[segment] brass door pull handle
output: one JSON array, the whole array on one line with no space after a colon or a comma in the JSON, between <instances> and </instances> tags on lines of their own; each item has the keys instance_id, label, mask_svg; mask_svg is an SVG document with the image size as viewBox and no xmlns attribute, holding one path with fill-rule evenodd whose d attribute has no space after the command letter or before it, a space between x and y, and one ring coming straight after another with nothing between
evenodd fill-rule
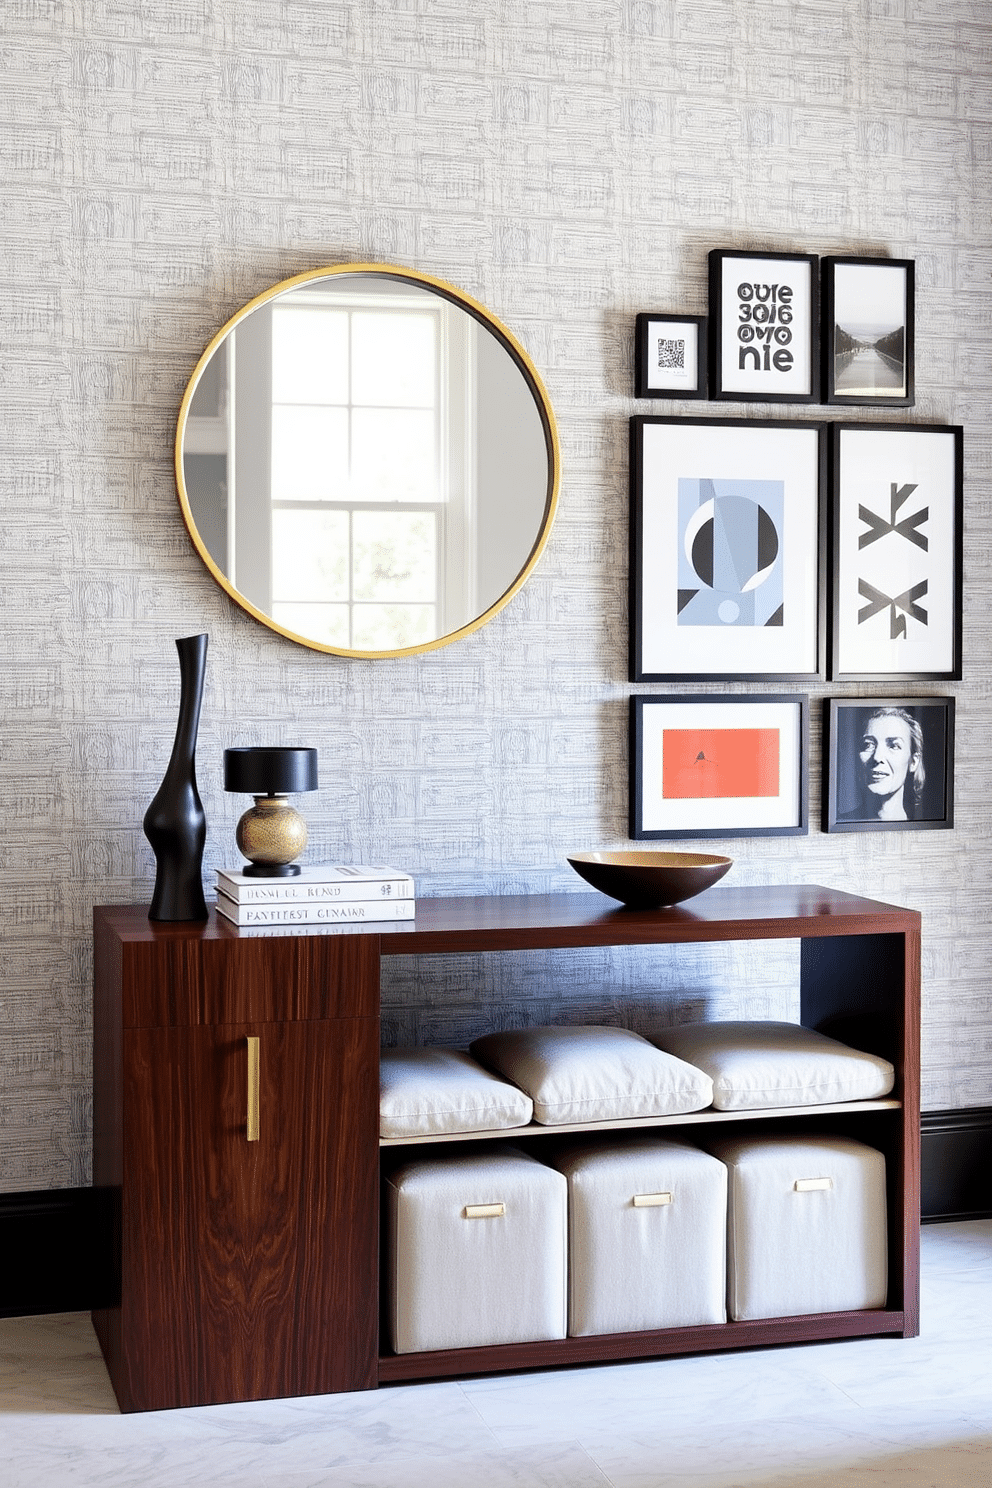
<instances>
[{"instance_id":1,"label":"brass door pull handle","mask_svg":"<svg viewBox=\"0 0 992 1488\"><path fill-rule=\"evenodd\" d=\"M260 1041L258 1037L247 1037L247 1141L254 1142L259 1141L259 1123Z\"/></svg>"}]
</instances>

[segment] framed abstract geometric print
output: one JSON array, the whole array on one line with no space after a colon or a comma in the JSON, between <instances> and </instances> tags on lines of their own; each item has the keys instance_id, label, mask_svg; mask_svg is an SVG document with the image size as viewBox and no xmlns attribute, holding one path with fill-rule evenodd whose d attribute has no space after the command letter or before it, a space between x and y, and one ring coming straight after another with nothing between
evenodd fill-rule
<instances>
[{"instance_id":1,"label":"framed abstract geometric print","mask_svg":"<svg viewBox=\"0 0 992 1488\"><path fill-rule=\"evenodd\" d=\"M832 517L833 581L830 674L833 680L952 680L961 678L961 590L963 490L963 435L960 426L845 424L832 425L833 507Z\"/></svg>"},{"instance_id":2,"label":"framed abstract geometric print","mask_svg":"<svg viewBox=\"0 0 992 1488\"><path fill-rule=\"evenodd\" d=\"M815 423L636 416L631 421L631 679L635 681L813 679L822 675L825 625L821 561L826 513L819 497L825 469L825 426Z\"/></svg>"}]
</instances>

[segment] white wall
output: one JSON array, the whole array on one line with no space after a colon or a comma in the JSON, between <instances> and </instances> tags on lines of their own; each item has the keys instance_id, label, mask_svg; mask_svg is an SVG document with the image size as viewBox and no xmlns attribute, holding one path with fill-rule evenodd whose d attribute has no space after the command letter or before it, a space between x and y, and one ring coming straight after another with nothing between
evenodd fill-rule
<instances>
[{"instance_id":1,"label":"white wall","mask_svg":"<svg viewBox=\"0 0 992 1488\"><path fill-rule=\"evenodd\" d=\"M211 637L198 770L209 821L207 865L231 861L238 802L221 792L221 749L230 743L301 742L319 747L323 789L310 809L314 858L387 859L411 868L425 891L578 888L562 858L566 849L623 843L626 832L626 447L637 310L705 311L705 255L711 246L899 255L917 260L917 419L966 425L965 681L958 686L957 829L942 832L728 841L737 882L810 881L851 888L924 910L924 1101L930 1108L992 1102L988 791L992 722L989 430L992 258L988 244L992 18L981 0L365 0L6 0L2 21L3 258L2 713L4 952L0 966L0 1189L57 1187L89 1181L91 904L148 899L154 866L139 823L168 757L178 700L174 637L206 629ZM180 524L171 466L174 423L185 382L210 334L246 299L292 272L343 260L388 260L444 276L491 307L527 346L558 410L565 470L558 527L535 578L492 625L463 643L416 661L351 663L296 648L238 613L203 569ZM742 967L724 951L691 964L539 957L511 965L432 965L421 970L422 1009L401 975L387 987L387 1036L456 1039L505 995L533 1022L551 1014L561 977L574 988L573 1018L589 1007L636 1024L655 981L696 1007L785 1005L793 968ZM814 735L812 821L819 809L819 728Z\"/></svg>"}]
</instances>

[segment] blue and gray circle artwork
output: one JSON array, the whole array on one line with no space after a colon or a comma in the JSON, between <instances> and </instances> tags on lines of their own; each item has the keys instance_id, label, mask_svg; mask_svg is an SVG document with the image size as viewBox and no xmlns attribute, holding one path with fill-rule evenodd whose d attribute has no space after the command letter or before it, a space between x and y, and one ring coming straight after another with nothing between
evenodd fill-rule
<instances>
[{"instance_id":1,"label":"blue and gray circle artwork","mask_svg":"<svg viewBox=\"0 0 992 1488\"><path fill-rule=\"evenodd\" d=\"M678 624L689 626L782 626L784 618L782 571L783 482L750 480L737 481L683 478L679 480L679 538Z\"/></svg>"}]
</instances>

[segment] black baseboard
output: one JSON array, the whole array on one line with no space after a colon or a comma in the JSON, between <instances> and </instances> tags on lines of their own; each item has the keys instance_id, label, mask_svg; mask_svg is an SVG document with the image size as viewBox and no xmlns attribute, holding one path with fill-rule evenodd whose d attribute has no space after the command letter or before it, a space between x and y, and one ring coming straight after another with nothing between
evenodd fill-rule
<instances>
[{"instance_id":1,"label":"black baseboard","mask_svg":"<svg viewBox=\"0 0 992 1488\"><path fill-rule=\"evenodd\" d=\"M106 1195L89 1187L0 1195L0 1318L113 1306L119 1288L112 1267L113 1218ZM988 1155L992 1147L992 1107L923 1113L921 1120L921 1215L923 1222L992 1217L992 1184Z\"/></svg>"},{"instance_id":2,"label":"black baseboard","mask_svg":"<svg viewBox=\"0 0 992 1488\"><path fill-rule=\"evenodd\" d=\"M992 1173L988 1155L992 1146L992 1106L922 1113L921 1122L921 1217L924 1223L943 1220L992 1218Z\"/></svg>"},{"instance_id":3,"label":"black baseboard","mask_svg":"<svg viewBox=\"0 0 992 1488\"><path fill-rule=\"evenodd\" d=\"M0 1273L0 1318L56 1312L86 1311L113 1303L116 1284L112 1268L112 1216L106 1195L89 1187L0 1194L0 1255L4 1260Z\"/></svg>"}]
</instances>

